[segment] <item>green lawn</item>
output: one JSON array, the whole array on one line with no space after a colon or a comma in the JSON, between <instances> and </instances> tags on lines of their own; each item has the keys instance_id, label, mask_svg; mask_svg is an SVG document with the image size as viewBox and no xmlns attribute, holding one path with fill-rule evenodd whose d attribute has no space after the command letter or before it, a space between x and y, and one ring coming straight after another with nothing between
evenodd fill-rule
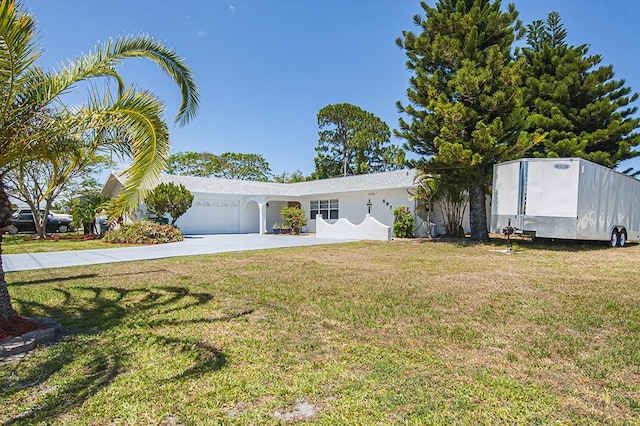
<instances>
[{"instance_id":1,"label":"green lawn","mask_svg":"<svg viewBox=\"0 0 640 426\"><path fill-rule=\"evenodd\" d=\"M51 347L41 348L20 362L0 364L0 424L282 424L308 414L308 424L639 424L640 413L640 245L619 249L581 245L563 246L516 243L514 255L505 255L499 245L469 245L453 242L396 241L389 243L369 242L204 256L6 274L14 304L22 315L52 317L76 333Z\"/></svg>"},{"instance_id":2,"label":"green lawn","mask_svg":"<svg viewBox=\"0 0 640 426\"><path fill-rule=\"evenodd\" d=\"M65 234L51 234L48 239L42 240L38 239L35 234L23 234L11 235L7 234L3 235L2 248L2 254L8 254L35 253L43 252L62 251L82 250L112 248L125 246L114 244L106 243L91 236L86 237L77 233L69 233Z\"/></svg>"}]
</instances>

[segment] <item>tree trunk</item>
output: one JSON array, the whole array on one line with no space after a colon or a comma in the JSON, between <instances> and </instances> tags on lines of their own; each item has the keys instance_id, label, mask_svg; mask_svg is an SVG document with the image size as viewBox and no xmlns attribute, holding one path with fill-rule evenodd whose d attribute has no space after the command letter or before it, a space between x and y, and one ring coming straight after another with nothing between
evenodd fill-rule
<instances>
[{"instance_id":1,"label":"tree trunk","mask_svg":"<svg viewBox=\"0 0 640 426\"><path fill-rule=\"evenodd\" d=\"M12 212L9 198L5 190L3 176L0 174L0 322L18 315L17 314L12 306L5 278L2 261L2 235L8 228L12 224L12 220L11 216Z\"/></svg>"},{"instance_id":2,"label":"tree trunk","mask_svg":"<svg viewBox=\"0 0 640 426\"><path fill-rule=\"evenodd\" d=\"M471 239L477 241L484 241L488 240L487 222L486 215L486 207L485 192L483 186L477 183L472 183L469 189L469 208L471 235Z\"/></svg>"},{"instance_id":3,"label":"tree trunk","mask_svg":"<svg viewBox=\"0 0 640 426\"><path fill-rule=\"evenodd\" d=\"M30 205L34 221L35 229L37 235L39 239L46 239L46 215L41 214L39 207L29 203Z\"/></svg>"}]
</instances>

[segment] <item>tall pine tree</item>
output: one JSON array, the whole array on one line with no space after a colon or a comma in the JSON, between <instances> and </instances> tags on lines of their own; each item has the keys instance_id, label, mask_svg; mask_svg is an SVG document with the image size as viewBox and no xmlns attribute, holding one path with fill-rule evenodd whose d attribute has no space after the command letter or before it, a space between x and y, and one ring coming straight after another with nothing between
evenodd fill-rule
<instances>
[{"instance_id":1,"label":"tall pine tree","mask_svg":"<svg viewBox=\"0 0 640 426\"><path fill-rule=\"evenodd\" d=\"M476 240L488 239L485 197L490 184L493 164L522 156L531 145L529 136L522 131L526 114L522 99L521 79L525 59L513 60L512 49L514 41L525 33L513 3L503 12L500 1L478 0L439 0L433 8L421 2L427 18L416 15L413 22L423 30L419 35L405 30L396 43L406 51L408 69L413 72L407 92L409 102L406 106L398 102L399 110L410 117L411 121L400 120L398 135L406 140L405 147L422 157L413 164L427 174L439 174L453 178L468 188L470 213L471 237Z\"/></svg>"},{"instance_id":2,"label":"tall pine tree","mask_svg":"<svg viewBox=\"0 0 640 426\"><path fill-rule=\"evenodd\" d=\"M521 55L526 61L525 75L526 79L525 102L530 112L527 122L527 130L534 133L547 133L544 143L535 146L528 152L528 156L545 157L581 157L609 167L614 168L622 161L638 156L640 152L632 149L640 144L640 136L636 131L640 125L640 118L634 116L638 108L628 106L637 99L637 94L630 95L631 89L624 86L625 80L614 80L613 66L600 66L603 58L599 55L588 55L588 45L573 46L566 43L567 33L557 12L551 12L545 22L538 20L527 26L527 46L521 50Z\"/></svg>"},{"instance_id":3,"label":"tall pine tree","mask_svg":"<svg viewBox=\"0 0 640 426\"><path fill-rule=\"evenodd\" d=\"M312 177L318 179L381 172L400 169L404 167L405 159L404 150L390 143L391 133L386 123L373 114L354 105L346 103L324 106L317 115L319 128L319 141L316 149L317 155L314 160L316 167Z\"/></svg>"}]
</instances>

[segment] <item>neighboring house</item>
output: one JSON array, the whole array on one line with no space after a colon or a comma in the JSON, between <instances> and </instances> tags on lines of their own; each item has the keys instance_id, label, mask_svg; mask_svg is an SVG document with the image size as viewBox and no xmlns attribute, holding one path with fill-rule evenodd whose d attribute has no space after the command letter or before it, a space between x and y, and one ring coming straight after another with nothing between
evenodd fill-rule
<instances>
[{"instance_id":1,"label":"neighboring house","mask_svg":"<svg viewBox=\"0 0 640 426\"><path fill-rule=\"evenodd\" d=\"M404 205L415 211L416 203L408 192L414 187L415 170L400 170L387 172L285 184L279 183L179 176L162 174L159 182L182 184L194 195L193 206L175 222L184 234L245 233L270 233L273 224L281 221L280 211L282 207L298 205L305 210L308 218L306 232L316 232L316 215L321 214L329 223L343 217L358 225L366 216L370 204L372 216L381 223L389 226L393 225L393 208ZM120 173L114 172L109 177L102 192L113 197L119 192L124 180ZM442 231L442 215L435 211L431 219L439 223L436 229Z\"/></svg>"}]
</instances>

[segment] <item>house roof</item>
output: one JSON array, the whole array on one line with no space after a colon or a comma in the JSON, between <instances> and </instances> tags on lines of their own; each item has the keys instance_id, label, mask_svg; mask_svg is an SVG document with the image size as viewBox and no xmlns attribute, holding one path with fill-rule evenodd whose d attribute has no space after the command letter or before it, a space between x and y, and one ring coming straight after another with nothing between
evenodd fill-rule
<instances>
[{"instance_id":1,"label":"house roof","mask_svg":"<svg viewBox=\"0 0 640 426\"><path fill-rule=\"evenodd\" d=\"M414 182L417 171L411 169L405 169L396 171L367 174L310 181L288 184L297 196L352 192L416 187Z\"/></svg>"},{"instance_id":2,"label":"house roof","mask_svg":"<svg viewBox=\"0 0 640 426\"><path fill-rule=\"evenodd\" d=\"M165 183L171 182L184 185L190 192L218 194L262 195L273 196L290 196L294 197L351 192L367 191L415 187L414 182L416 171L412 169L378 173L294 183L280 183L196 177L164 174L160 174L160 182ZM107 183L115 179L123 184L122 172L113 172ZM103 192L108 188L106 183Z\"/></svg>"}]
</instances>

